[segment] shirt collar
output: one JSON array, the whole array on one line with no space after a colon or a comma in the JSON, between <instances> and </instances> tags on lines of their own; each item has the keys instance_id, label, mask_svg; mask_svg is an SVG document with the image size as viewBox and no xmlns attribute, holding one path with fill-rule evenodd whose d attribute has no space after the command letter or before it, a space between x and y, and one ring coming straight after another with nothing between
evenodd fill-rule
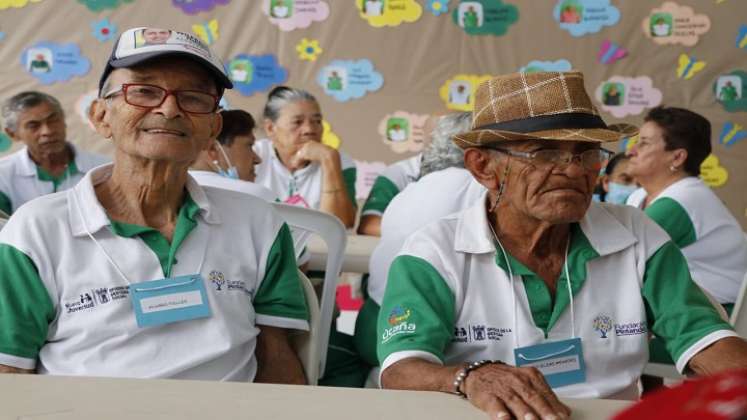
<instances>
[{"instance_id":1,"label":"shirt collar","mask_svg":"<svg viewBox=\"0 0 747 420\"><path fill-rule=\"evenodd\" d=\"M18 152L20 161L19 170L19 174L23 176L31 176L36 177L40 174L39 170L41 169L31 158L28 151L28 147L25 146ZM81 161L81 154L77 152L75 147L72 143L67 143L67 146L73 155L73 158L68 170L72 174L79 173L81 168L85 167L85 163Z\"/></svg>"},{"instance_id":2,"label":"shirt collar","mask_svg":"<svg viewBox=\"0 0 747 420\"><path fill-rule=\"evenodd\" d=\"M67 191L68 196L67 205L71 230L74 236L86 236L89 231L92 235L110 224L108 215L96 196L94 187L108 179L112 175L113 164L109 163L98 167L88 172L75 187ZM200 218L209 224L221 224L221 219L212 206L205 192L192 177L188 175L185 187L190 197L199 209Z\"/></svg>"},{"instance_id":3,"label":"shirt collar","mask_svg":"<svg viewBox=\"0 0 747 420\"><path fill-rule=\"evenodd\" d=\"M636 243L636 237L601 204L592 202L584 217L578 223L581 230L593 250L600 256L608 255L624 249ZM492 232L489 226L485 204L487 196L487 191L474 205L458 215L455 237L454 251L476 254L496 252Z\"/></svg>"}]
</instances>

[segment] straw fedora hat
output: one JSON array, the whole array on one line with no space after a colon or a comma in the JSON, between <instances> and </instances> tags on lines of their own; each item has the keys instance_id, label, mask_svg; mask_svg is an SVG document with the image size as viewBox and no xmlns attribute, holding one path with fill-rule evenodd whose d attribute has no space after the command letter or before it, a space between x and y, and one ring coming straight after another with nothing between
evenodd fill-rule
<instances>
[{"instance_id":1,"label":"straw fedora hat","mask_svg":"<svg viewBox=\"0 0 747 420\"><path fill-rule=\"evenodd\" d=\"M472 127L471 131L455 135L453 139L460 148L481 147L505 141L517 140L538 139L596 142L613 142L637 134L637 128L626 124L607 126L597 112L585 90L582 72L577 71L562 72L515 73L495 77L479 85L475 94Z\"/></svg>"}]
</instances>

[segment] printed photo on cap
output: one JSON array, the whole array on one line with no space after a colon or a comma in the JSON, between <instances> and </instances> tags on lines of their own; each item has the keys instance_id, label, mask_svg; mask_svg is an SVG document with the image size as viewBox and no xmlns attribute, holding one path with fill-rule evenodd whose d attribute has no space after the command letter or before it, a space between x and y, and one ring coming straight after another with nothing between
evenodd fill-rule
<instances>
[{"instance_id":1,"label":"printed photo on cap","mask_svg":"<svg viewBox=\"0 0 747 420\"><path fill-rule=\"evenodd\" d=\"M168 44L172 37L173 33L170 29L156 28L145 28L135 33L135 48L164 44Z\"/></svg>"}]
</instances>

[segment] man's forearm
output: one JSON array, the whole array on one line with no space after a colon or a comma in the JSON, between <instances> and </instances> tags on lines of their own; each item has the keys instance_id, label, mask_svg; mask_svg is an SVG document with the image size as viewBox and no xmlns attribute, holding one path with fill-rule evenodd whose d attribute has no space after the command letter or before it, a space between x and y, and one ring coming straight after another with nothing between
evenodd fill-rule
<instances>
[{"instance_id":1,"label":"man's forearm","mask_svg":"<svg viewBox=\"0 0 747 420\"><path fill-rule=\"evenodd\" d=\"M361 217L360 223L358 229L358 234L364 235L375 236L381 236L381 223L382 217L378 215L366 215Z\"/></svg>"},{"instance_id":2,"label":"man's forearm","mask_svg":"<svg viewBox=\"0 0 747 420\"><path fill-rule=\"evenodd\" d=\"M291 346L286 330L278 327L260 326L260 333L257 339L256 353L257 361L257 373L253 382L262 383L303 384L307 383L301 363Z\"/></svg>"},{"instance_id":3,"label":"man's forearm","mask_svg":"<svg viewBox=\"0 0 747 420\"><path fill-rule=\"evenodd\" d=\"M381 384L383 388L430 391L453 392L453 383L457 373L464 365L448 366L444 366L420 359L411 358L402 360L390 366L382 373Z\"/></svg>"},{"instance_id":4,"label":"man's forearm","mask_svg":"<svg viewBox=\"0 0 747 420\"><path fill-rule=\"evenodd\" d=\"M33 374L36 372L33 370L23 369L5 365L0 364L0 373L4 373L25 374Z\"/></svg>"},{"instance_id":5,"label":"man's forearm","mask_svg":"<svg viewBox=\"0 0 747 420\"><path fill-rule=\"evenodd\" d=\"M715 342L701 351L690 359L688 366L692 371L699 375L709 375L720 371L734 369L747 369L747 341L738 337L727 337Z\"/></svg>"}]
</instances>

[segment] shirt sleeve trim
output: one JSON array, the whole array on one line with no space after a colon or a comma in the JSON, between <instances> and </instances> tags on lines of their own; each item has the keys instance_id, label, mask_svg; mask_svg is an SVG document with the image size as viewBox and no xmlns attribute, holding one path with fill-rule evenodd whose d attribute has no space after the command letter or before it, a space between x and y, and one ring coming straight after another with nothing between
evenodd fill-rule
<instances>
[{"instance_id":1,"label":"shirt sleeve trim","mask_svg":"<svg viewBox=\"0 0 747 420\"><path fill-rule=\"evenodd\" d=\"M254 322L258 325L263 325L287 329L292 329L306 331L310 331L309 323L305 320L281 317L261 314L257 314Z\"/></svg>"},{"instance_id":2,"label":"shirt sleeve trim","mask_svg":"<svg viewBox=\"0 0 747 420\"><path fill-rule=\"evenodd\" d=\"M416 358L440 365L444 364L437 356L432 353L423 351L413 350L408 350L406 351L399 351L389 354L383 362L379 374L379 384L381 384L381 376L386 369L392 365L402 360L410 358Z\"/></svg>"},{"instance_id":3,"label":"shirt sleeve trim","mask_svg":"<svg viewBox=\"0 0 747 420\"><path fill-rule=\"evenodd\" d=\"M4 365L13 367L21 369L26 369L28 370L35 369L37 363L35 359L25 358L12 355L5 353L0 353L0 365Z\"/></svg>"},{"instance_id":4,"label":"shirt sleeve trim","mask_svg":"<svg viewBox=\"0 0 747 420\"><path fill-rule=\"evenodd\" d=\"M683 352L676 363L676 368L680 373L684 373L685 369L691 358L708 346L721 339L728 337L739 337L733 330L717 330L707 335L696 342Z\"/></svg>"}]
</instances>

